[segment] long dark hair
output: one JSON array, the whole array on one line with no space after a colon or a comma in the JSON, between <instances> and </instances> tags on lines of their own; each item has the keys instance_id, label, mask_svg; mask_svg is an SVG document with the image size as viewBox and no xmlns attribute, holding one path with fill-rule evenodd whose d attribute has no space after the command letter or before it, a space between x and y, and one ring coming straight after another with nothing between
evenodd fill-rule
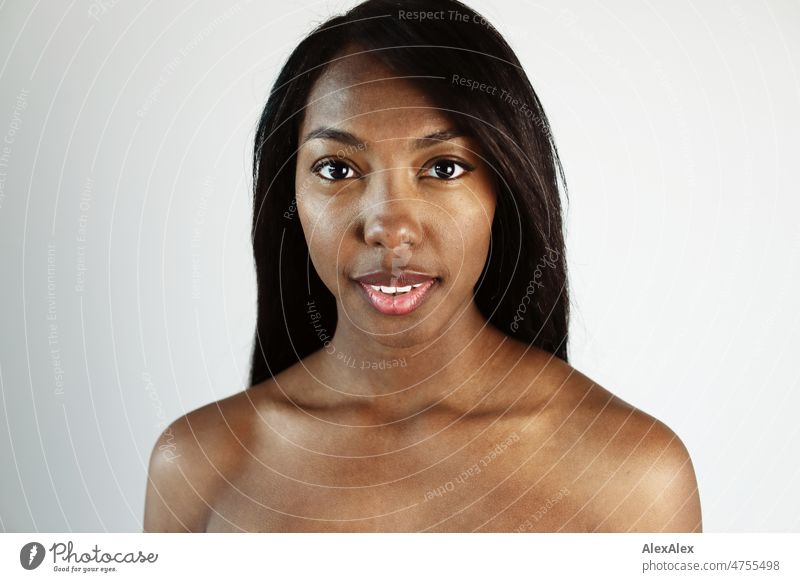
<instances>
[{"instance_id":1,"label":"long dark hair","mask_svg":"<svg viewBox=\"0 0 800 582\"><path fill-rule=\"evenodd\" d=\"M505 333L567 360L568 292L559 186L559 178L566 194L563 171L543 108L517 58L502 36L481 16L457 0L369 0L318 26L292 52L279 74L262 113L255 136L253 173L254 195L252 238L258 286L258 316L249 384L258 384L321 348L333 335L337 319L335 298L323 284L312 265L295 206L295 168L299 126L313 84L344 47L354 45L378 58L400 76L412 77L459 128L482 144L486 161L495 174L497 200L488 259L475 288L475 302L484 317Z\"/></svg>"}]
</instances>

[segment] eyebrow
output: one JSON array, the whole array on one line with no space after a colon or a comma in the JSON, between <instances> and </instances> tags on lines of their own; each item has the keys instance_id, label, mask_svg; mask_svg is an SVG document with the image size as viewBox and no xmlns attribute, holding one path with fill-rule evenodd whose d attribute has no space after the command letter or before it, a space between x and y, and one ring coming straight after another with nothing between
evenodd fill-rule
<instances>
[{"instance_id":1,"label":"eyebrow","mask_svg":"<svg viewBox=\"0 0 800 582\"><path fill-rule=\"evenodd\" d=\"M308 132L303 139L301 145L313 139L325 139L339 142L347 145L358 146L367 142L349 132L330 127L321 127ZM466 136L463 132L454 128L440 129L423 137L413 139L412 144L412 149L421 149L432 146L439 142L448 141L456 138Z\"/></svg>"}]
</instances>

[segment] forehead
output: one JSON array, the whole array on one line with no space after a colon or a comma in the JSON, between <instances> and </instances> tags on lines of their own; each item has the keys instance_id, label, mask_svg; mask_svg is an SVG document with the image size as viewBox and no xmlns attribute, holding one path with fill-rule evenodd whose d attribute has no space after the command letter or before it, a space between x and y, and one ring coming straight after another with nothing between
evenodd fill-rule
<instances>
[{"instance_id":1,"label":"forehead","mask_svg":"<svg viewBox=\"0 0 800 582\"><path fill-rule=\"evenodd\" d=\"M304 114L301 133L311 128L336 124L349 128L361 127L369 131L371 140L418 134L420 129L448 126L449 117L435 105L434 100L415 84L413 80L398 74L381 62L378 58L367 53L343 57L329 65L312 88Z\"/></svg>"}]
</instances>

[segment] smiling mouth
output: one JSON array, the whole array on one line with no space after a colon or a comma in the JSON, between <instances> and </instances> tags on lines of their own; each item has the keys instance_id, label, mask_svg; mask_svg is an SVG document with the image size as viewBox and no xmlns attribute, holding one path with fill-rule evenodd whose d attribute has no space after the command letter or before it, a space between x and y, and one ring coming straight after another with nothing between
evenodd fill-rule
<instances>
[{"instance_id":1,"label":"smiling mouth","mask_svg":"<svg viewBox=\"0 0 800 582\"><path fill-rule=\"evenodd\" d=\"M439 280L435 277L418 277L419 282L398 286L372 284L363 280L355 280L356 284L360 287L367 302L380 313L387 315L407 315L420 307L435 288Z\"/></svg>"}]
</instances>

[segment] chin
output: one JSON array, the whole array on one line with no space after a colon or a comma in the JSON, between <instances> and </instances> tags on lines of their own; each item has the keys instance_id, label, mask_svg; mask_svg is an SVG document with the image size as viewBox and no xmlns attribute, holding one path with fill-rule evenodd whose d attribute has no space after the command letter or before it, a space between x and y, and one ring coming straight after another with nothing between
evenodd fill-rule
<instances>
[{"instance_id":1,"label":"chin","mask_svg":"<svg viewBox=\"0 0 800 582\"><path fill-rule=\"evenodd\" d=\"M443 333L447 326L448 320L443 314L441 308L435 304L426 305L423 309L404 315L387 315L379 312L365 302L363 298L355 295L350 302L349 300L343 311L339 311L338 322L346 321L360 333L370 337L375 342L391 348L408 348L435 340Z\"/></svg>"}]
</instances>

